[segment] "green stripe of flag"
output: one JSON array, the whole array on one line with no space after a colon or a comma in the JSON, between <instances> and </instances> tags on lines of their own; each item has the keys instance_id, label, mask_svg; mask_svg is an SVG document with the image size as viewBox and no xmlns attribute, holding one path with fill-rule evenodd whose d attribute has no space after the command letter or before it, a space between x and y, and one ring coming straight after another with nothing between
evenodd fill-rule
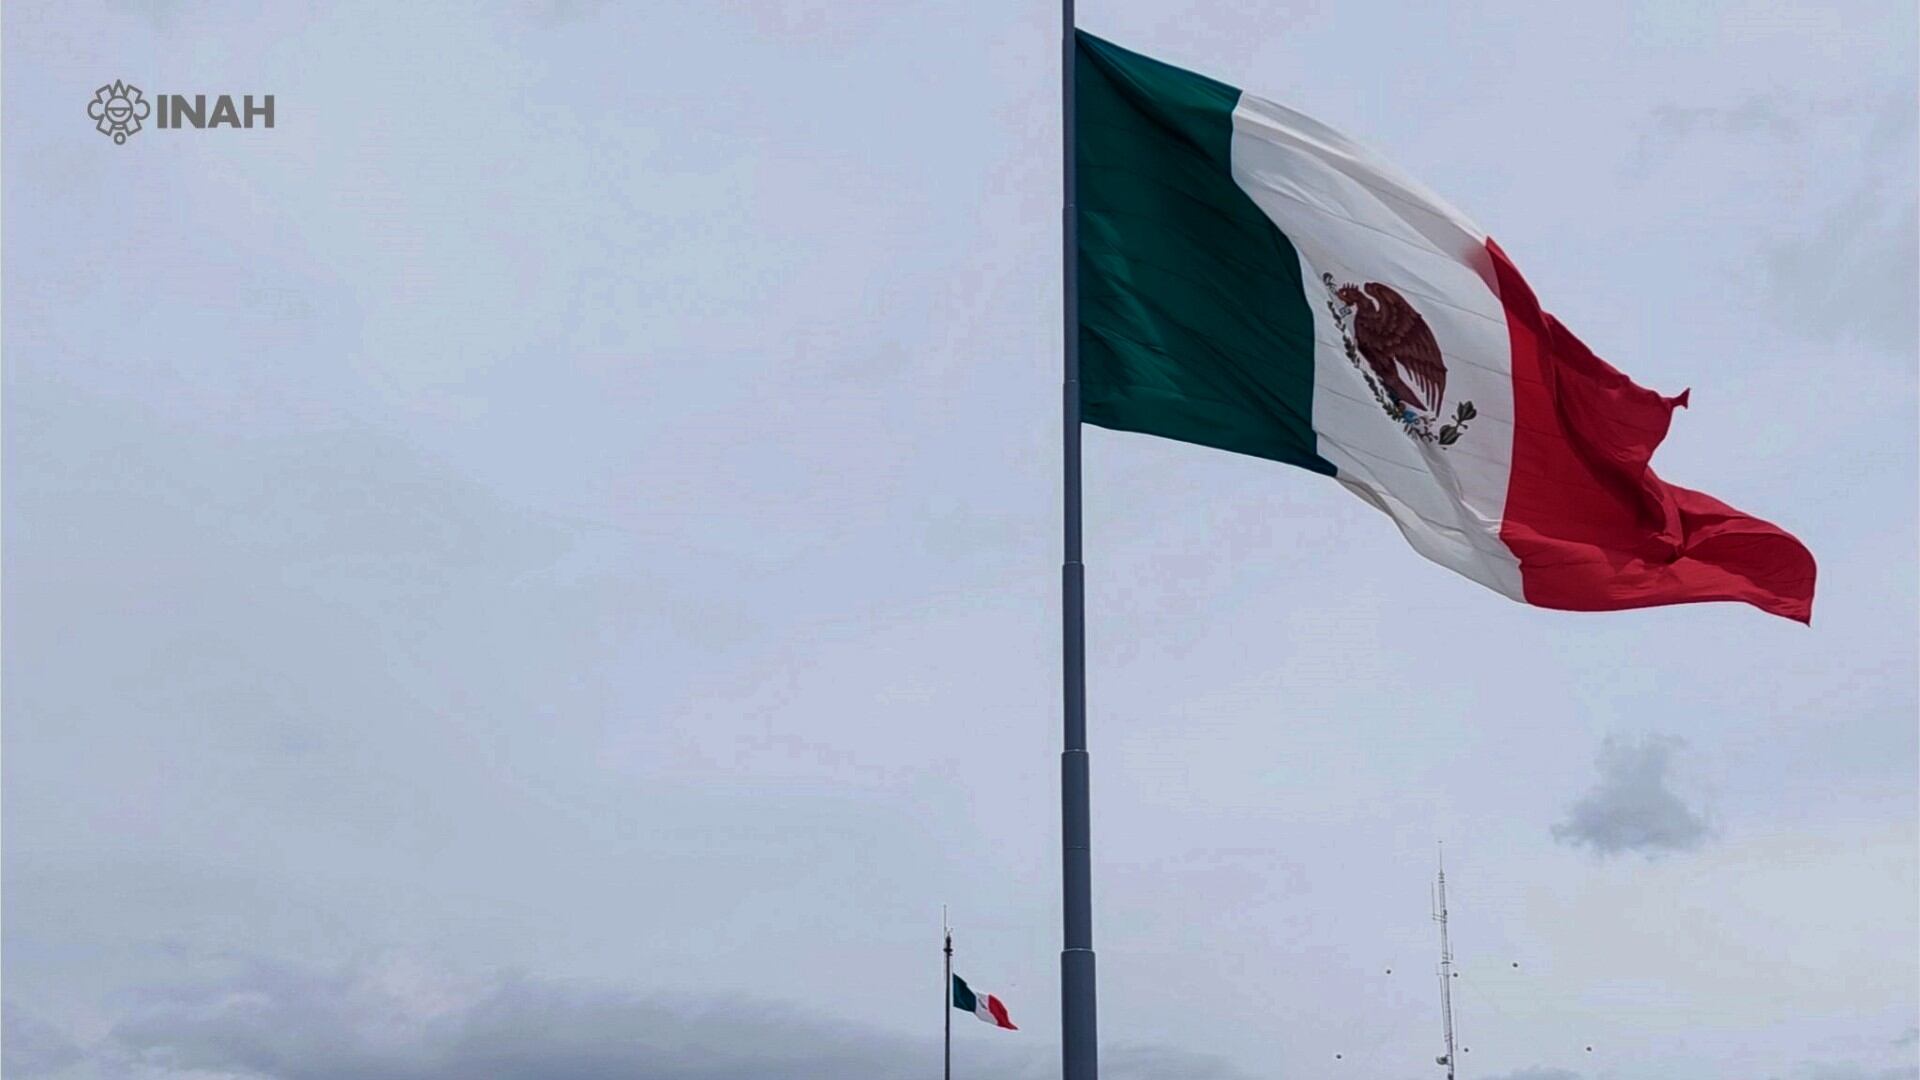
<instances>
[{"instance_id":1,"label":"green stripe of flag","mask_svg":"<svg viewBox=\"0 0 1920 1080\"><path fill-rule=\"evenodd\" d=\"M1331 475L1335 468L1317 454L1312 423L1314 332L1294 246L1232 180L1229 148L1239 90L1079 34L1077 73L1077 180L1082 408L1085 421L1105 427L1147 433L1293 464Z\"/></svg>"}]
</instances>

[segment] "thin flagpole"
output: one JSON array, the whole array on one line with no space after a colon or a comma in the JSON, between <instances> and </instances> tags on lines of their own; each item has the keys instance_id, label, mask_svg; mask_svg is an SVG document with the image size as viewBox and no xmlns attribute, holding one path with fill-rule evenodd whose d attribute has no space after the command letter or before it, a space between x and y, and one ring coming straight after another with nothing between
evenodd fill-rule
<instances>
[{"instance_id":1,"label":"thin flagpole","mask_svg":"<svg viewBox=\"0 0 1920 1080\"><path fill-rule=\"evenodd\" d=\"M1063 1080L1097 1080L1095 961L1091 938L1089 765L1086 742L1084 572L1082 560L1081 489L1081 417L1079 384L1076 179L1075 26L1074 0L1062 0L1062 148L1063 198L1062 237L1064 371L1063 388L1063 743L1062 762L1063 888L1063 950L1061 956L1062 1053Z\"/></svg>"},{"instance_id":2,"label":"thin flagpole","mask_svg":"<svg viewBox=\"0 0 1920 1080\"><path fill-rule=\"evenodd\" d=\"M944 1024L943 1080L951 1080L951 1017L953 1009L952 976L952 957L953 953L952 936L948 919L946 905L943 905L944 973L942 992L943 996L942 1000Z\"/></svg>"}]
</instances>

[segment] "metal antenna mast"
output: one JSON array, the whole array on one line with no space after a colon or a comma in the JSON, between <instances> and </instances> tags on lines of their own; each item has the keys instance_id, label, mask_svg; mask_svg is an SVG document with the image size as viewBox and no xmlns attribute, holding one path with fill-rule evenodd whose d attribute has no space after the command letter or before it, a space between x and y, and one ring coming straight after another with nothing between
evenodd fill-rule
<instances>
[{"instance_id":1,"label":"metal antenna mast","mask_svg":"<svg viewBox=\"0 0 1920 1080\"><path fill-rule=\"evenodd\" d=\"M1443 846L1439 857L1433 917L1439 927L1441 952L1439 969L1442 993L1441 997L1443 1026L1445 1043L1445 1054L1436 1058L1436 1063L1445 1066L1447 1080L1455 1080L1456 1068L1456 1044L1451 999L1452 957L1448 934L1448 918L1446 902Z\"/></svg>"}]
</instances>

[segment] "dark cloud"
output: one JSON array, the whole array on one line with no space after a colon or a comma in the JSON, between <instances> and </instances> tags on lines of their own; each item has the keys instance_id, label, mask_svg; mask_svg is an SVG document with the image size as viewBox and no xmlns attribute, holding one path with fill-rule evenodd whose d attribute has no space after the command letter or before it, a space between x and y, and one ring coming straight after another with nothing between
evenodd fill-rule
<instances>
[{"instance_id":1,"label":"dark cloud","mask_svg":"<svg viewBox=\"0 0 1920 1080\"><path fill-rule=\"evenodd\" d=\"M404 962L324 970L252 960L171 985L149 989L86 1055L97 1075L138 1074L160 1080L211 1075L279 1080L728 1080L923 1077L939 1065L937 1033L914 1039L752 998L655 997L598 985L511 975L466 980ZM1054 1043L1026 1033L1008 1033L965 1031L964 1052L970 1072L1019 1080L1049 1076L1057 1070ZM1237 1080L1244 1075L1216 1057L1163 1047L1119 1047L1107 1053L1103 1072L1119 1080L1167 1076L1206 1080ZM45 1027L29 1030L9 1012L7 1074L29 1076L71 1064L83 1055L72 1041ZM28 1035L26 1047L15 1047L16 1029Z\"/></svg>"},{"instance_id":2,"label":"dark cloud","mask_svg":"<svg viewBox=\"0 0 1920 1080\"><path fill-rule=\"evenodd\" d=\"M1596 763L1600 778L1595 787L1574 803L1564 821L1552 827L1553 838L1566 845L1588 847L1601 857L1631 851L1651 854L1695 849L1710 835L1707 820L1669 787L1669 771L1674 755L1686 745L1681 739L1651 734L1635 743L1609 737L1603 744Z\"/></svg>"}]
</instances>

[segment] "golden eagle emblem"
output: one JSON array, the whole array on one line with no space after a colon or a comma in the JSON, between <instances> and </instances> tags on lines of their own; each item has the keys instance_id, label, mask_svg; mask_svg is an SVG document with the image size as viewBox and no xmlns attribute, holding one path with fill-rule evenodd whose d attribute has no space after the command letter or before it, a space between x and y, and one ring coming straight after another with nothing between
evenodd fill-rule
<instances>
[{"instance_id":1,"label":"golden eagle emblem","mask_svg":"<svg viewBox=\"0 0 1920 1080\"><path fill-rule=\"evenodd\" d=\"M1447 447L1457 442L1477 413L1471 401L1458 404L1450 421L1435 428L1446 391L1447 365L1436 338L1418 310L1395 289L1380 282L1336 284L1330 273L1321 276L1330 296L1328 306L1343 337L1348 358L1360 372L1382 408L1414 438Z\"/></svg>"}]
</instances>

